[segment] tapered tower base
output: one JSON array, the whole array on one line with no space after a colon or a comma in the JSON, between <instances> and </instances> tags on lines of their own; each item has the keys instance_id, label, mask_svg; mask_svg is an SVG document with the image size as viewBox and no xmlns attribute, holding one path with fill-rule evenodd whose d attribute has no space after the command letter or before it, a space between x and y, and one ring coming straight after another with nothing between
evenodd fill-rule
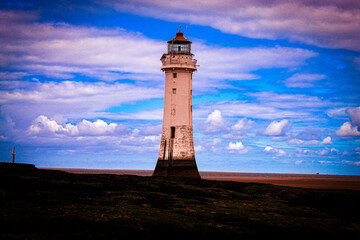
<instances>
[{"instance_id":1,"label":"tapered tower base","mask_svg":"<svg viewBox=\"0 0 360 240\"><path fill-rule=\"evenodd\" d=\"M152 176L174 177L182 177L197 178L201 178L199 174L195 160L174 160L171 165L170 162L166 160L158 160L157 164Z\"/></svg>"}]
</instances>

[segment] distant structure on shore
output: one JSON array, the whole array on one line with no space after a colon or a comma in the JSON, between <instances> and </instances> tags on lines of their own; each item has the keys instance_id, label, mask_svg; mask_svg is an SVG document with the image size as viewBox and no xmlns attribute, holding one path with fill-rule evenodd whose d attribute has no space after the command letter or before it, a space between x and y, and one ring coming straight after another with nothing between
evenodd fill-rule
<instances>
[{"instance_id":1,"label":"distant structure on shore","mask_svg":"<svg viewBox=\"0 0 360 240\"><path fill-rule=\"evenodd\" d=\"M175 38L167 42L168 44L168 52L162 55L161 59L162 65L161 70L165 72L165 90L164 101L163 122L160 149L157 163L152 176L164 176L185 177L200 178L195 159L193 136L192 113L192 73L197 70L197 60L193 59L193 55L191 52L191 42L186 39L181 31L181 27L179 27Z\"/></svg>"},{"instance_id":2,"label":"distant structure on shore","mask_svg":"<svg viewBox=\"0 0 360 240\"><path fill-rule=\"evenodd\" d=\"M13 146L13 149L11 153L12 157L12 163L15 163L15 157L16 153L15 150L15 146Z\"/></svg>"}]
</instances>

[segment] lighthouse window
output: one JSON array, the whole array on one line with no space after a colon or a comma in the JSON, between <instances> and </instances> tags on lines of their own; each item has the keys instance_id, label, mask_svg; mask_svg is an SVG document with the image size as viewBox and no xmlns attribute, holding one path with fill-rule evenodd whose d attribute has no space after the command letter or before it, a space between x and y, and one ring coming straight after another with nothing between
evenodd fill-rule
<instances>
[{"instance_id":1,"label":"lighthouse window","mask_svg":"<svg viewBox=\"0 0 360 240\"><path fill-rule=\"evenodd\" d=\"M171 127L171 138L175 138L175 127Z\"/></svg>"},{"instance_id":2,"label":"lighthouse window","mask_svg":"<svg viewBox=\"0 0 360 240\"><path fill-rule=\"evenodd\" d=\"M172 91L173 94L176 94L176 88L173 88Z\"/></svg>"},{"instance_id":3,"label":"lighthouse window","mask_svg":"<svg viewBox=\"0 0 360 240\"><path fill-rule=\"evenodd\" d=\"M173 78L177 78L177 73L173 73Z\"/></svg>"},{"instance_id":4,"label":"lighthouse window","mask_svg":"<svg viewBox=\"0 0 360 240\"><path fill-rule=\"evenodd\" d=\"M173 53L182 53L189 54L191 51L191 45L189 44L177 44L169 43L168 46L168 53L172 52Z\"/></svg>"}]
</instances>

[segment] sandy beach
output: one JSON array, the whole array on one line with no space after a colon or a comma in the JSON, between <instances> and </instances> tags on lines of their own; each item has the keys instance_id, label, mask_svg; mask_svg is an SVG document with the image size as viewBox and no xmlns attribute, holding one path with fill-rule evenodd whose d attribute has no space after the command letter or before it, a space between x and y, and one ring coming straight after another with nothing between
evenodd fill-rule
<instances>
[{"instance_id":1,"label":"sandy beach","mask_svg":"<svg viewBox=\"0 0 360 240\"><path fill-rule=\"evenodd\" d=\"M226 181L249 182L261 183L278 185L292 187L308 188L319 189L343 189L356 190L360 190L360 179L342 179L326 178L322 179L316 178L275 178L253 177L203 177L203 179L211 180Z\"/></svg>"},{"instance_id":2,"label":"sandy beach","mask_svg":"<svg viewBox=\"0 0 360 240\"><path fill-rule=\"evenodd\" d=\"M209 180L224 181L248 182L271 184L292 187L323 189L339 189L360 190L360 176L356 175L335 175L319 174L320 175L313 174L301 174L269 173L252 173L230 172L200 171L200 174L203 179ZM90 169L68 168L45 168L51 170L59 170L71 173L84 174L105 174L128 175L147 176L151 176L153 171L151 170L142 170L120 169Z\"/></svg>"}]
</instances>

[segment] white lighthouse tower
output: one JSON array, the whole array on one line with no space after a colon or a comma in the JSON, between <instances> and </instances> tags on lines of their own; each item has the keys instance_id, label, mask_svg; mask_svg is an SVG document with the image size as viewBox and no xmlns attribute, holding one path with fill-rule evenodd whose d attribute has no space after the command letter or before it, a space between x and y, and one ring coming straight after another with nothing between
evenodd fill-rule
<instances>
[{"instance_id":1,"label":"white lighthouse tower","mask_svg":"<svg viewBox=\"0 0 360 240\"><path fill-rule=\"evenodd\" d=\"M164 103L163 120L161 141L159 154L157 163L152 176L166 176L185 177L200 178L195 159L193 136L192 113L192 73L197 70L196 66L196 62L191 51L191 42L184 38L180 28L174 39L168 41L168 52L162 55L161 59L162 65L161 70L165 72L165 88Z\"/></svg>"}]
</instances>

